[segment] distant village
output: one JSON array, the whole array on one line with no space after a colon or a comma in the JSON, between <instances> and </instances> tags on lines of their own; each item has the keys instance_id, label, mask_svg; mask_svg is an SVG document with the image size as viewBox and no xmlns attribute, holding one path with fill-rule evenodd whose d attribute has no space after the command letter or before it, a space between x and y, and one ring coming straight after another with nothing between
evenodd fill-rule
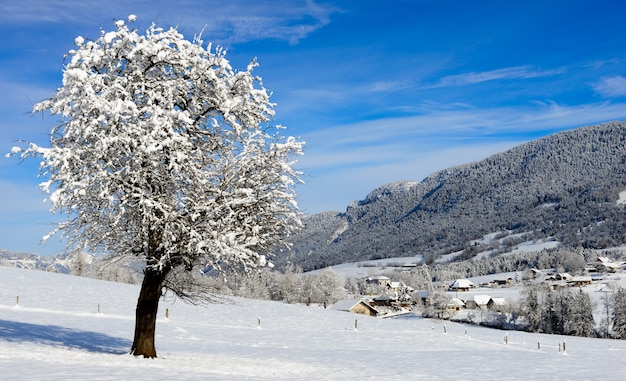
<instances>
[{"instance_id":1,"label":"distant village","mask_svg":"<svg viewBox=\"0 0 626 381\"><path fill-rule=\"evenodd\" d=\"M386 275L370 276L365 279L366 285L371 286L367 290L378 292L351 299L340 300L331 307L336 310L383 318L412 313L417 309L440 308L439 312L434 316L440 318L453 315L456 311L467 310L472 310L498 312L506 312L510 311L509 301L503 297L493 297L488 294L489 289L493 289L517 286L528 284L543 285L554 290L587 286L604 280L607 274L622 273L626 267L626 262L615 262L607 257L599 256L596 261L587 264L583 271L584 275L578 275L574 276L566 272L558 272L554 269L542 270L534 268L514 276L501 276L495 275L485 282L477 284L468 279L457 279L446 282L439 282L430 290L416 290L400 281L395 281ZM469 291L484 291L484 295ZM437 299L438 295L443 295L443 300Z\"/></svg>"}]
</instances>

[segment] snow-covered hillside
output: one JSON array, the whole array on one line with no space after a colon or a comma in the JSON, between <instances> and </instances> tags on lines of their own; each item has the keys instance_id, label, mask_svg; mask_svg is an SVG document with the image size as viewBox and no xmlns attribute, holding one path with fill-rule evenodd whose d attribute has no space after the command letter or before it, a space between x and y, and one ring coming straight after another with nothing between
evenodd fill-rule
<instances>
[{"instance_id":1,"label":"snow-covered hillside","mask_svg":"<svg viewBox=\"0 0 626 381\"><path fill-rule=\"evenodd\" d=\"M188 380L329 380L352 379L418 380L533 379L549 380L574 379L618 379L623 377L626 342L499 331L413 317L398 319L378 319L318 308L272 302L232 299L227 303L199 307L187 305L175 300L167 300L162 303L157 328L157 349L160 357L151 361L126 354L131 344L137 286L42 272L0 267L0 371L4 380L144 380L165 379ZM562 351L562 342L566 342L566 352Z\"/></svg>"}]
</instances>

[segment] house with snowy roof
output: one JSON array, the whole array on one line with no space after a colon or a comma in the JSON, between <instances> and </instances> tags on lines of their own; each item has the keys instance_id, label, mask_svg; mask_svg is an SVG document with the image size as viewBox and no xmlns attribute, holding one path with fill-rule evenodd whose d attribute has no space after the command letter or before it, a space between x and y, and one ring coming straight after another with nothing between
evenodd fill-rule
<instances>
[{"instance_id":1,"label":"house with snowy roof","mask_svg":"<svg viewBox=\"0 0 626 381\"><path fill-rule=\"evenodd\" d=\"M487 305L487 309L492 311L503 312L504 312L507 306L507 303L505 298L501 297L492 297L488 303Z\"/></svg>"},{"instance_id":2,"label":"house with snowy roof","mask_svg":"<svg viewBox=\"0 0 626 381\"><path fill-rule=\"evenodd\" d=\"M465 302L460 299L456 298L451 298L446 305L446 311L449 312L454 312L459 311L464 308L465 308Z\"/></svg>"},{"instance_id":3,"label":"house with snowy roof","mask_svg":"<svg viewBox=\"0 0 626 381\"><path fill-rule=\"evenodd\" d=\"M488 309L488 305L491 299L492 298L488 295L473 295L465 301L465 304L466 308L471 309L479 309L486 310Z\"/></svg>"},{"instance_id":4,"label":"house with snowy roof","mask_svg":"<svg viewBox=\"0 0 626 381\"><path fill-rule=\"evenodd\" d=\"M341 300L334 304L331 309L335 310L342 311L369 316L377 316L378 312L375 308L365 301L361 299L352 299L348 300Z\"/></svg>"},{"instance_id":5,"label":"house with snowy roof","mask_svg":"<svg viewBox=\"0 0 626 381\"><path fill-rule=\"evenodd\" d=\"M452 291L469 291L470 289L475 287L474 283L467 279L457 279L450 285L449 290Z\"/></svg>"},{"instance_id":6,"label":"house with snowy roof","mask_svg":"<svg viewBox=\"0 0 626 381\"><path fill-rule=\"evenodd\" d=\"M389 277L383 276L373 276L366 278L366 284L370 284L375 285L387 287L391 284L391 280Z\"/></svg>"},{"instance_id":7,"label":"house with snowy roof","mask_svg":"<svg viewBox=\"0 0 626 381\"><path fill-rule=\"evenodd\" d=\"M475 295L465 301L465 307L468 309L474 309L494 311L503 311L507 304L506 299L502 297L492 297L488 295Z\"/></svg>"},{"instance_id":8,"label":"house with snowy roof","mask_svg":"<svg viewBox=\"0 0 626 381\"><path fill-rule=\"evenodd\" d=\"M590 276L575 276L570 280L568 281L569 285L575 287L581 287L592 284L592 277Z\"/></svg>"},{"instance_id":9,"label":"house with snowy roof","mask_svg":"<svg viewBox=\"0 0 626 381\"><path fill-rule=\"evenodd\" d=\"M611 273L620 272L622 269L622 264L613 262L607 257L598 256L597 261L593 263L593 267L595 267L597 271L607 273Z\"/></svg>"}]
</instances>

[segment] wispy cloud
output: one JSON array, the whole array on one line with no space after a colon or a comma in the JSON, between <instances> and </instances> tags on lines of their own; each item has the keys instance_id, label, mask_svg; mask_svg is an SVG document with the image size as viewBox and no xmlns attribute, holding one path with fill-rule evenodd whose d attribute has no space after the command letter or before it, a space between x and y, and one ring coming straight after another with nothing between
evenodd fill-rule
<instances>
[{"instance_id":1,"label":"wispy cloud","mask_svg":"<svg viewBox=\"0 0 626 381\"><path fill-rule=\"evenodd\" d=\"M315 130L303 135L303 139L307 141L307 154L301 160L302 165L316 172L322 170L347 170L361 166L371 168L372 162L392 163L402 163L426 152L435 152L454 147L479 144L490 144L495 140L530 140L538 133L543 134L611 120L626 118L626 104L613 104L603 103L575 106L566 106L550 103L529 108L516 108L508 107L488 109L433 110L425 114L399 118L387 118Z\"/></svg>"},{"instance_id":2,"label":"wispy cloud","mask_svg":"<svg viewBox=\"0 0 626 381\"><path fill-rule=\"evenodd\" d=\"M263 39L274 39L286 41L295 44L308 35L328 24L332 14L341 11L336 7L324 4L318 4L311 0L300 1L236 0L226 2L213 0L201 1L180 1L174 6L170 0L138 1L113 0L104 2L68 0L23 0L19 2L0 2L0 23L12 24L40 22L51 23L70 23L83 25L97 23L96 27L109 28L103 22L126 18L127 14L138 13L139 22L146 23L153 21L173 25L183 25L188 29L204 30L214 38L230 43L242 42Z\"/></svg>"},{"instance_id":3,"label":"wispy cloud","mask_svg":"<svg viewBox=\"0 0 626 381\"><path fill-rule=\"evenodd\" d=\"M490 81L512 79L523 79L550 76L560 73L562 70L535 70L528 66L516 66L518 67L505 68L488 71L463 73L444 77L439 80L433 87L465 86Z\"/></svg>"},{"instance_id":4,"label":"wispy cloud","mask_svg":"<svg viewBox=\"0 0 626 381\"><path fill-rule=\"evenodd\" d=\"M312 213L327 210L340 210L358 197L364 197L371 190L386 183L401 180L419 181L428 175L446 168L479 160L544 135L576 127L626 118L626 104L599 103L574 106L561 105L554 103L538 103L531 107L507 107L487 109L466 108L452 109L445 107L438 109L432 104L423 114L398 118L385 118L315 130L303 135L303 139L307 141L306 153L299 161L298 167L305 170L307 183L301 187L301 205L307 213Z\"/></svg>"},{"instance_id":5,"label":"wispy cloud","mask_svg":"<svg viewBox=\"0 0 626 381\"><path fill-rule=\"evenodd\" d=\"M313 1L308 0L304 3L298 2L251 2L247 5L239 4L233 7L233 12L226 11L207 25L208 30L217 33L229 31L228 42L237 42L264 39L288 40L291 44L296 44L311 33L327 25L332 14L341 11L337 8L332 6L317 4ZM243 13L241 9L246 9Z\"/></svg>"},{"instance_id":6,"label":"wispy cloud","mask_svg":"<svg viewBox=\"0 0 626 381\"><path fill-rule=\"evenodd\" d=\"M415 85L410 81L406 80L404 81L379 81L371 83L365 86L365 91L370 92L378 93L379 92L391 92L395 91L409 88Z\"/></svg>"},{"instance_id":7,"label":"wispy cloud","mask_svg":"<svg viewBox=\"0 0 626 381\"><path fill-rule=\"evenodd\" d=\"M603 78L598 82L593 85L595 91L602 96L607 98L616 97L626 96L626 79L622 76L616 75L618 76L607 77Z\"/></svg>"}]
</instances>

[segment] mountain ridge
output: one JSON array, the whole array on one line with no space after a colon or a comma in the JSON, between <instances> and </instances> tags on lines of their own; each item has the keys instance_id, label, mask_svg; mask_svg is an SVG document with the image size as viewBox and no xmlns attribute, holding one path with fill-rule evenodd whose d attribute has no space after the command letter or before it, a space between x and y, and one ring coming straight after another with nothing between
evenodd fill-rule
<instances>
[{"instance_id":1,"label":"mountain ridge","mask_svg":"<svg viewBox=\"0 0 626 381\"><path fill-rule=\"evenodd\" d=\"M620 193L626 189L626 122L610 122L604 124L577 128L528 142L478 161L449 168L434 173L419 181L400 181L384 185L373 190L362 200L352 202L344 212L327 212L305 217L303 230L291 238L292 249L279 257L278 262L295 264L309 270L346 262L401 256L419 255L436 257L456 251L464 251L463 260L478 250L473 241L491 232L524 233L527 239L554 237L565 245L599 249L623 244L626 240L626 212L623 205L617 203Z\"/></svg>"}]
</instances>

